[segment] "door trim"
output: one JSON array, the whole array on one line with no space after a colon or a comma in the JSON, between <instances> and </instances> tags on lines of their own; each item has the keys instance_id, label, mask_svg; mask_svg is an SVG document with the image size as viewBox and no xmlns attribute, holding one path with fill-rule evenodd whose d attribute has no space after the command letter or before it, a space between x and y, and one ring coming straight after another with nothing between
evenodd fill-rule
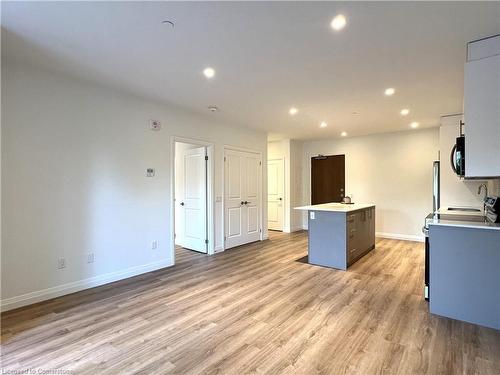
<instances>
[{"instance_id":1,"label":"door trim","mask_svg":"<svg viewBox=\"0 0 500 375\"><path fill-rule=\"evenodd\" d=\"M259 156L260 165L259 174L259 204L259 217L260 241L264 240L263 221L263 209L262 198L263 188L262 190L263 179L262 181L263 171L262 152L257 150L249 149L236 146L227 145L223 145L222 172L222 231L223 235L222 242L222 251L226 251L226 243L225 239L226 235L226 228L225 224L226 222L225 199L225 188L226 178L225 167L226 151L228 150L245 152L255 154ZM266 170L267 173L267 167Z\"/></svg>"},{"instance_id":2,"label":"door trim","mask_svg":"<svg viewBox=\"0 0 500 375\"><path fill-rule=\"evenodd\" d=\"M214 144L206 141L178 136L171 136L170 139L170 236L172 265L175 265L175 240L174 236L175 230L175 143L178 142L187 143L206 147L208 159L207 166L207 235L209 243L208 244L207 255L214 255L215 241L215 225L214 227L215 217L214 202L215 198L214 193Z\"/></svg>"},{"instance_id":3,"label":"door trim","mask_svg":"<svg viewBox=\"0 0 500 375\"><path fill-rule=\"evenodd\" d=\"M283 198L282 221L282 227L281 232L286 233L285 230L285 222L286 212L287 202L286 187L285 182L286 184L285 167L285 158L283 155L283 157L268 159L267 162L268 163L271 161L281 161L282 166L283 170L282 177L283 175L283 182L282 180L283 186ZM269 223L269 219L268 217L268 221ZM267 181L268 183L268 178Z\"/></svg>"}]
</instances>

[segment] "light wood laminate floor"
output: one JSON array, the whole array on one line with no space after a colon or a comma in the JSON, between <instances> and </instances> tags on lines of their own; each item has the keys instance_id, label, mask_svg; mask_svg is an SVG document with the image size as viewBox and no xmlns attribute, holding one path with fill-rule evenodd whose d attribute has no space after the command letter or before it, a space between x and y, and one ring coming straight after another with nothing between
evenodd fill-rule
<instances>
[{"instance_id":1,"label":"light wood laminate floor","mask_svg":"<svg viewBox=\"0 0 500 375\"><path fill-rule=\"evenodd\" d=\"M307 254L307 236L305 232L291 234L271 233L270 240L233 249L211 257L179 249L176 266L2 314L2 369L63 369L85 374L110 374L133 373L156 374L244 374L249 373L340 374L500 374L500 332L478 326L431 315L422 296L423 270L423 243L378 239L376 249L352 266L347 272L314 266L296 260Z\"/></svg>"}]
</instances>

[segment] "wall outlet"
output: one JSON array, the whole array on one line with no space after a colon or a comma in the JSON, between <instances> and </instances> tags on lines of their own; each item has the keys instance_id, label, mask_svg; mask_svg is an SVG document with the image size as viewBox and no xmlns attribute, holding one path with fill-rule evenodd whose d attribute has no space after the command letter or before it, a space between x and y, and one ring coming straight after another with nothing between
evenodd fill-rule
<instances>
[{"instance_id":1,"label":"wall outlet","mask_svg":"<svg viewBox=\"0 0 500 375\"><path fill-rule=\"evenodd\" d=\"M151 249L157 249L158 245L158 241L154 240L156 241L152 241L151 244Z\"/></svg>"},{"instance_id":2,"label":"wall outlet","mask_svg":"<svg viewBox=\"0 0 500 375\"><path fill-rule=\"evenodd\" d=\"M58 269L62 269L66 268L66 259L63 257L62 257L58 259Z\"/></svg>"},{"instance_id":3,"label":"wall outlet","mask_svg":"<svg viewBox=\"0 0 500 375\"><path fill-rule=\"evenodd\" d=\"M146 177L154 177L155 175L155 169L153 168L147 168L146 171Z\"/></svg>"},{"instance_id":4,"label":"wall outlet","mask_svg":"<svg viewBox=\"0 0 500 375\"><path fill-rule=\"evenodd\" d=\"M94 253L88 253L87 256L87 263L94 263L95 258Z\"/></svg>"}]
</instances>

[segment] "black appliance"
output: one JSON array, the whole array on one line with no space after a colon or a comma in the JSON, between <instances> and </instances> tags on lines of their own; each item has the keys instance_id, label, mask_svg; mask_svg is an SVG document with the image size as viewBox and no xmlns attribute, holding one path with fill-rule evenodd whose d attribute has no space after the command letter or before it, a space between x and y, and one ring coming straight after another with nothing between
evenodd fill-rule
<instances>
[{"instance_id":1,"label":"black appliance","mask_svg":"<svg viewBox=\"0 0 500 375\"><path fill-rule=\"evenodd\" d=\"M429 298L429 249L428 226L427 219L435 214L439 210L440 206L440 161L434 161L433 164L433 213L428 215L426 218L425 224L422 230L425 236L425 257L424 255L425 263L424 288L424 297L427 301Z\"/></svg>"},{"instance_id":2,"label":"black appliance","mask_svg":"<svg viewBox=\"0 0 500 375\"><path fill-rule=\"evenodd\" d=\"M493 223L500 223L500 197L496 196L492 196L494 197L486 197L484 204L485 208L485 215L488 220L489 221Z\"/></svg>"},{"instance_id":3,"label":"black appliance","mask_svg":"<svg viewBox=\"0 0 500 375\"><path fill-rule=\"evenodd\" d=\"M460 125L460 136L456 138L456 142L451 151L450 156L450 161L451 167L455 174L461 177L465 177L465 137L462 130L464 124L461 120Z\"/></svg>"},{"instance_id":4,"label":"black appliance","mask_svg":"<svg viewBox=\"0 0 500 375\"><path fill-rule=\"evenodd\" d=\"M425 300L429 300L429 246L429 236L428 231L429 229L427 223L426 224L422 229L423 232L425 236L425 245L424 266L424 296ZM429 218L429 216L433 216L433 214L429 214L426 218L426 222L427 222L427 218Z\"/></svg>"}]
</instances>

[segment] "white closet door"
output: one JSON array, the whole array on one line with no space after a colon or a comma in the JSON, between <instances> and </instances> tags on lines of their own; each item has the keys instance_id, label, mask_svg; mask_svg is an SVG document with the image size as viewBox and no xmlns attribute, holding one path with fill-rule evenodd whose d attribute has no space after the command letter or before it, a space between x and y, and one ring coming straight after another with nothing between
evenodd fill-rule
<instances>
[{"instance_id":1,"label":"white closet door","mask_svg":"<svg viewBox=\"0 0 500 375\"><path fill-rule=\"evenodd\" d=\"M182 156L183 160L182 169L183 170L179 177L182 178L182 195L177 198L178 209L181 213L178 218L182 221L179 226L180 233L177 233L178 239L178 243L183 247L200 252L207 253L207 246L206 242L207 236L207 184L206 151L204 146L199 148L189 149L184 151Z\"/></svg>"},{"instance_id":2,"label":"white closet door","mask_svg":"<svg viewBox=\"0 0 500 375\"><path fill-rule=\"evenodd\" d=\"M260 155L246 152L231 150L226 150L225 156L225 247L228 248L241 245L247 243L260 240L260 212L261 208L260 185L260 176L261 166Z\"/></svg>"},{"instance_id":3,"label":"white closet door","mask_svg":"<svg viewBox=\"0 0 500 375\"><path fill-rule=\"evenodd\" d=\"M283 231L283 220L284 216L283 214L284 206L283 208L284 186L284 163L283 159L268 160L268 229L275 230Z\"/></svg>"}]
</instances>

